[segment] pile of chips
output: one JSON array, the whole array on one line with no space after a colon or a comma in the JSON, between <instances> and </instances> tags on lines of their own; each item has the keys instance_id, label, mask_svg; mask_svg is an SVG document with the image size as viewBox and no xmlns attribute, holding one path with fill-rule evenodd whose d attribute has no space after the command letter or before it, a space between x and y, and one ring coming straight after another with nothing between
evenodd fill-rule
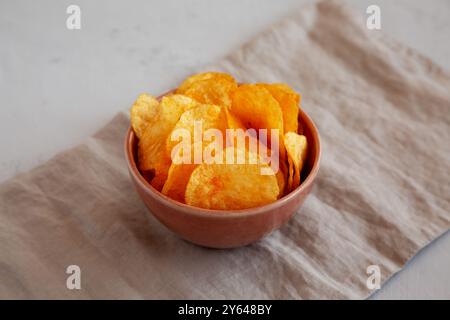
<instances>
[{"instance_id":1,"label":"pile of chips","mask_svg":"<svg viewBox=\"0 0 450 320\"><path fill-rule=\"evenodd\" d=\"M285 84L238 84L231 75L217 72L208 72L190 76L175 91L159 100L147 94L140 95L131 109L131 125L138 139L138 166L141 173L154 188L177 201L201 208L224 210L235 210L256 207L273 202L300 186L302 168L306 158L307 148L306 136L299 134L298 118L300 95ZM257 152L249 147L249 141L242 145L228 141L214 144L215 148L211 148L213 139L207 139L203 136L193 140L188 156L192 161L182 162L174 160L177 155L186 159L186 149L175 153L179 139L175 139L179 132L195 135L196 125L201 122L202 130L215 129L227 136L228 129L255 129L256 134L247 138L257 140L258 152L263 142L270 154L270 141L274 139L278 141L279 167L277 171ZM204 161L200 163L194 161L194 149L203 152L210 151L214 159L223 159L230 154L245 160L244 162L218 162ZM266 129L267 137L264 142L260 135L261 129ZM222 148L217 151L218 144Z\"/></svg>"}]
</instances>

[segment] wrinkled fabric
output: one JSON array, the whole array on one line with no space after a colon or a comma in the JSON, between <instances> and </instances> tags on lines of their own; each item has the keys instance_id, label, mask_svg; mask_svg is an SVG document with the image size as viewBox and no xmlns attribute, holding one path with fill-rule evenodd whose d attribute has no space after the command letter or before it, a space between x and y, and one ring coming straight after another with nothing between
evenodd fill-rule
<instances>
[{"instance_id":1,"label":"wrinkled fabric","mask_svg":"<svg viewBox=\"0 0 450 320\"><path fill-rule=\"evenodd\" d=\"M133 187L129 178L123 152L123 142L129 123L127 114L119 114L105 127L83 144L58 155L44 165L10 180L0 186L0 298L235 298L260 299L295 298L364 298L372 292L367 286L367 266L378 265L383 283L421 249L450 228L450 143L450 75L429 60L388 38L378 31L368 31L362 19L336 2L321 2L303 8L267 30L217 64L207 68L229 72L241 82L286 82L302 93L302 106L318 126L322 141L322 162L314 189L299 212L284 226L256 244L232 250L205 249L181 240L156 221L148 212ZM81 290L67 290L66 267L77 264L81 270Z\"/></svg>"}]
</instances>

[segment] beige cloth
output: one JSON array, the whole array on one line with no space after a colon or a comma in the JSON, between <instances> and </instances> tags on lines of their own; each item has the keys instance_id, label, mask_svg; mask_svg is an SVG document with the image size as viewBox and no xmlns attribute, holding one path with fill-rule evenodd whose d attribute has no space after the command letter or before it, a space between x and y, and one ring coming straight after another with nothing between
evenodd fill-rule
<instances>
[{"instance_id":1,"label":"beige cloth","mask_svg":"<svg viewBox=\"0 0 450 320\"><path fill-rule=\"evenodd\" d=\"M215 66L236 76L239 81L287 82L302 93L303 107L319 127L323 144L322 164L315 188L300 211L288 224L256 244L234 250L214 250L197 247L179 239L149 215L130 182L123 154L122 145L128 122L127 115L120 114L108 125L84 144L60 154L47 163L0 186L0 298L362 298L368 295L366 267L373 264L379 265L383 282L402 267L418 250L450 228L450 143L450 76L427 59L373 31L366 30L364 21L333 1L304 8L271 28ZM82 290L66 290L66 267L72 264L80 265Z\"/></svg>"}]
</instances>

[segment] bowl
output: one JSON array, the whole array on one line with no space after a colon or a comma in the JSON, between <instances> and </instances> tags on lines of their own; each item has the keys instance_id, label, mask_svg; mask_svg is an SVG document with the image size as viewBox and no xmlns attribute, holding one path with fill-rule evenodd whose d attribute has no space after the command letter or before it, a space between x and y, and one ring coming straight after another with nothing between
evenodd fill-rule
<instances>
[{"instance_id":1,"label":"bowl","mask_svg":"<svg viewBox=\"0 0 450 320\"><path fill-rule=\"evenodd\" d=\"M302 173L302 181L299 187L273 203L253 208L229 211L204 209L181 203L170 198L161 193L148 183L138 169L137 162L137 148L138 140L131 127L127 131L124 148L126 161L131 179L139 195L152 215L170 230L185 240L201 246L213 248L230 248L248 245L266 236L286 223L299 209L310 192L319 169L320 155L321 151L319 133L313 122L307 114L300 110L298 120L301 133L307 137L308 143L308 154Z\"/></svg>"}]
</instances>

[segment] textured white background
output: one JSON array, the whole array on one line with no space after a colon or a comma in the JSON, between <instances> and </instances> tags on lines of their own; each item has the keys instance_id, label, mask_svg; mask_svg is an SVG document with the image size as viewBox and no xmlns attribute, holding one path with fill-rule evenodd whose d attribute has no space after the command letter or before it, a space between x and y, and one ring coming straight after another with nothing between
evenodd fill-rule
<instances>
[{"instance_id":1,"label":"textured white background","mask_svg":"<svg viewBox=\"0 0 450 320\"><path fill-rule=\"evenodd\" d=\"M59 151L76 145L110 120L117 111L126 109L140 92L157 94L175 86L182 79L202 66L213 63L268 26L301 5L313 1L303 0L172 0L150 1L56 1L12 1L0 0L0 182L44 162ZM450 71L450 0L422 0L348 0L350 4L363 16L368 4L378 4L382 11L382 31L431 58ZM447 233L415 257L402 272L394 276L373 298L450 298L450 233ZM82 11L82 29L78 31L66 30L66 9L69 4L78 4Z\"/></svg>"}]
</instances>

